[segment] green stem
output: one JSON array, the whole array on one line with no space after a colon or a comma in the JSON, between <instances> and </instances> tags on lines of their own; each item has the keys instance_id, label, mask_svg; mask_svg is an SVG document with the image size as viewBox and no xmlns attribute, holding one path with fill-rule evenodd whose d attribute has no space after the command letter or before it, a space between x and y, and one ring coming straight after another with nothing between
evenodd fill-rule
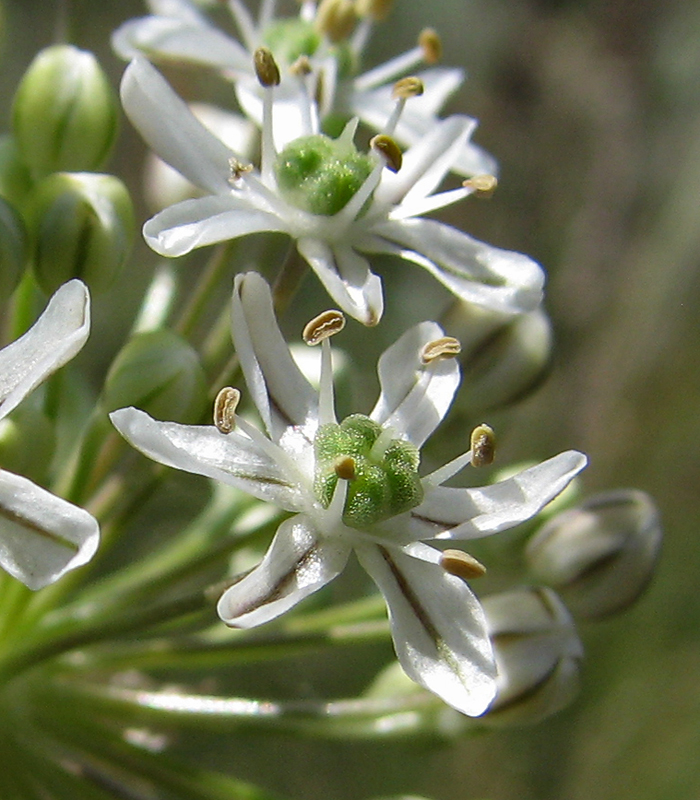
<instances>
[{"instance_id":1,"label":"green stem","mask_svg":"<svg viewBox=\"0 0 700 800\"><path fill-rule=\"evenodd\" d=\"M230 249L230 242L216 247L194 291L175 325L175 330L185 338L189 338L216 287L222 278L222 273L229 263Z\"/></svg>"}]
</instances>

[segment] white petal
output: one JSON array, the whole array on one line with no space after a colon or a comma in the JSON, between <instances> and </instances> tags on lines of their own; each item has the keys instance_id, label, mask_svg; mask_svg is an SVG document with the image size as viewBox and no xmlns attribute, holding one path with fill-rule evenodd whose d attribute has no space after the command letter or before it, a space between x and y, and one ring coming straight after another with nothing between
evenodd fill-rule
<instances>
[{"instance_id":1,"label":"white petal","mask_svg":"<svg viewBox=\"0 0 700 800\"><path fill-rule=\"evenodd\" d=\"M86 511L54 495L25 478L0 470L0 566L34 591L56 581L67 572L88 562L95 554L99 541L99 527L97 521Z\"/></svg>"},{"instance_id":2,"label":"white petal","mask_svg":"<svg viewBox=\"0 0 700 800\"><path fill-rule=\"evenodd\" d=\"M372 252L392 253L423 267L460 299L504 314L513 314L531 311L541 303L545 273L538 264L523 254L500 249L474 239L452 227L433 220L423 219L408 219L400 221L391 221L373 226L373 233L385 239L385 247L374 242L371 246Z\"/></svg>"},{"instance_id":3,"label":"white petal","mask_svg":"<svg viewBox=\"0 0 700 800\"><path fill-rule=\"evenodd\" d=\"M232 327L234 344L246 379L246 383L271 438L278 443L291 427L298 427L301 433L312 440L318 423L318 395L296 364L279 329L274 311L270 287L259 274L251 272L235 276L232 304Z\"/></svg>"},{"instance_id":4,"label":"white petal","mask_svg":"<svg viewBox=\"0 0 700 800\"><path fill-rule=\"evenodd\" d=\"M368 326L376 325L381 318L383 311L383 297L381 279L370 271L369 262L350 247L338 245L332 248L325 243L312 238L302 238L297 241L298 251L308 262L330 295L347 314Z\"/></svg>"},{"instance_id":5,"label":"white petal","mask_svg":"<svg viewBox=\"0 0 700 800\"><path fill-rule=\"evenodd\" d=\"M212 426L194 426L154 420L145 412L132 408L124 408L111 413L110 418L115 427L130 444L150 458L167 466L206 476L241 489L257 498L274 503L287 510L298 510L302 502L299 489L280 464L254 442L236 431L224 435Z\"/></svg>"},{"instance_id":6,"label":"white petal","mask_svg":"<svg viewBox=\"0 0 700 800\"><path fill-rule=\"evenodd\" d=\"M178 97L159 72L143 58L137 58L129 64L123 76L120 89L122 102L127 115L151 149L164 160L194 184L214 194L228 193L230 172L229 159L236 155L199 122L182 99Z\"/></svg>"},{"instance_id":7,"label":"white petal","mask_svg":"<svg viewBox=\"0 0 700 800\"><path fill-rule=\"evenodd\" d=\"M496 692L496 669L483 611L477 600L463 581L445 572L438 564L439 553L425 545L412 556L398 550L370 545L355 548L359 560L380 588L387 601L395 649L403 669L413 680L436 694L447 703L461 712L475 717L486 711Z\"/></svg>"},{"instance_id":8,"label":"white petal","mask_svg":"<svg viewBox=\"0 0 700 800\"><path fill-rule=\"evenodd\" d=\"M90 329L90 296L87 288L81 281L74 279L61 286L53 295L46 308L34 325L22 336L0 351L0 418L4 417L20 403L22 399L50 375L74 357L86 342Z\"/></svg>"},{"instance_id":9,"label":"white petal","mask_svg":"<svg viewBox=\"0 0 700 800\"><path fill-rule=\"evenodd\" d=\"M234 239L252 233L263 231L286 232L280 219L267 212L258 210L236 197L227 195L223 196L209 196L184 201L165 209L146 222L143 229L143 235L149 246L159 254L171 257L183 255L196 248Z\"/></svg>"},{"instance_id":10,"label":"white petal","mask_svg":"<svg viewBox=\"0 0 700 800\"><path fill-rule=\"evenodd\" d=\"M298 515L281 524L262 562L249 574L225 591L218 603L218 613L222 620L231 627L250 628L272 620L327 584L344 569L351 549L336 539L319 539L304 516Z\"/></svg>"},{"instance_id":11,"label":"white petal","mask_svg":"<svg viewBox=\"0 0 700 800\"><path fill-rule=\"evenodd\" d=\"M383 353L378 362L378 372L381 389L380 397L370 416L373 420L390 427L419 447L425 442L445 416L459 385L460 375L458 361L453 358L440 359L427 364L423 363L420 356L425 345L444 336L443 330L435 322L423 322L410 329Z\"/></svg>"},{"instance_id":12,"label":"white petal","mask_svg":"<svg viewBox=\"0 0 700 800\"><path fill-rule=\"evenodd\" d=\"M439 487L429 488L422 503L411 511L408 525L412 537L417 540L432 539L465 539L478 538L510 528L531 518L564 489L569 483L587 464L586 456L576 451L566 451L535 466L524 470L510 478L488 486L467 489L461 488Z\"/></svg>"}]
</instances>

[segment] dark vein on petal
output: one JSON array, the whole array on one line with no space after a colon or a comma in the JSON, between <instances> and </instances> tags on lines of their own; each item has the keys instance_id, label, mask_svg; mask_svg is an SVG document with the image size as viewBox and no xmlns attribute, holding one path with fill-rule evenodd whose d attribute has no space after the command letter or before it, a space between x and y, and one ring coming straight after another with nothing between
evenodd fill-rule
<instances>
[{"instance_id":1,"label":"dark vein on petal","mask_svg":"<svg viewBox=\"0 0 700 800\"><path fill-rule=\"evenodd\" d=\"M80 551L80 545L64 538L50 530L43 528L34 521L29 519L18 512L5 508L0 508L0 516L13 523L30 530L46 539L77 553Z\"/></svg>"}]
</instances>

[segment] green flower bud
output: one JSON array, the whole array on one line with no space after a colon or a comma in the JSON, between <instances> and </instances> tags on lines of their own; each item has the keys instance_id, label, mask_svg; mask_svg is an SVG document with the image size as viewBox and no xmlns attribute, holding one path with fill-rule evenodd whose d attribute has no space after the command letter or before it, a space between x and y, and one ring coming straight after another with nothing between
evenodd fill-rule
<instances>
[{"instance_id":1,"label":"green flower bud","mask_svg":"<svg viewBox=\"0 0 700 800\"><path fill-rule=\"evenodd\" d=\"M655 569L662 540L662 531L658 513L653 501L646 493L636 490L620 490L597 494L576 507L559 513L543 526L527 545L526 558L534 576L558 591L574 615L587 619L601 618L623 610L636 600L647 585Z\"/></svg>"},{"instance_id":2,"label":"green flower bud","mask_svg":"<svg viewBox=\"0 0 700 800\"><path fill-rule=\"evenodd\" d=\"M20 155L15 139L10 134L0 135L0 195L20 209L32 188L33 183L27 167Z\"/></svg>"},{"instance_id":3,"label":"green flower bud","mask_svg":"<svg viewBox=\"0 0 700 800\"><path fill-rule=\"evenodd\" d=\"M106 379L103 397L107 412L128 406L135 406L157 418L185 422L194 422L200 417L207 403L205 376L196 351L180 336L167 328L135 335L127 343L114 360Z\"/></svg>"},{"instance_id":4,"label":"green flower bud","mask_svg":"<svg viewBox=\"0 0 700 800\"><path fill-rule=\"evenodd\" d=\"M497 665L497 695L486 714L479 720L485 724L514 725L535 723L559 711L571 702L578 690L580 663L584 652L567 609L554 592L545 588L528 588L493 595L482 600Z\"/></svg>"},{"instance_id":5,"label":"green flower bud","mask_svg":"<svg viewBox=\"0 0 700 800\"><path fill-rule=\"evenodd\" d=\"M375 163L372 157L358 152L352 143L339 139L330 139L322 134L297 138L278 154L274 167L277 183L282 196L291 204L312 214L331 216L339 212L357 192L371 173Z\"/></svg>"},{"instance_id":6,"label":"green flower bud","mask_svg":"<svg viewBox=\"0 0 700 800\"><path fill-rule=\"evenodd\" d=\"M110 287L124 264L132 246L134 234L134 215L130 197L125 185L114 176L89 173L56 173L43 180L37 187L32 197L31 212L31 231L34 247L34 267L37 281L48 295L69 279L77 277L83 280L93 292L98 293Z\"/></svg>"},{"instance_id":7,"label":"green flower bud","mask_svg":"<svg viewBox=\"0 0 700 800\"><path fill-rule=\"evenodd\" d=\"M23 157L34 178L38 179L56 171L86 171L99 169L106 161L115 138L118 118L116 97L98 62L92 54L69 45L56 45L45 49L37 55L20 82L14 99L13 112L13 130Z\"/></svg>"},{"instance_id":8,"label":"green flower bud","mask_svg":"<svg viewBox=\"0 0 700 800\"><path fill-rule=\"evenodd\" d=\"M51 420L32 402L26 402L14 410L11 414L0 421L0 463L3 469L29 478L41 484L46 482L56 443L55 429Z\"/></svg>"},{"instance_id":9,"label":"green flower bud","mask_svg":"<svg viewBox=\"0 0 700 800\"><path fill-rule=\"evenodd\" d=\"M8 202L0 197L0 301L7 299L13 292L23 274L27 257L27 237L24 224L20 216Z\"/></svg>"}]
</instances>

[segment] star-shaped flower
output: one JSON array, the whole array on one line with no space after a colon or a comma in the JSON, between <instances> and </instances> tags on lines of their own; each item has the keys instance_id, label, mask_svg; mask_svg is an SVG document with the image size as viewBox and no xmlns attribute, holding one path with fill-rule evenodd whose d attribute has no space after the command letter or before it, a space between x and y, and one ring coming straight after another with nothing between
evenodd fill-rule
<instances>
[{"instance_id":1,"label":"star-shaped flower","mask_svg":"<svg viewBox=\"0 0 700 800\"><path fill-rule=\"evenodd\" d=\"M413 327L383 354L378 365L381 395L369 416L353 415L338 423L334 412L330 344L323 340L320 390L315 390L295 364L275 320L269 287L257 273L236 276L232 312L233 338L249 390L265 426L266 435L226 408L236 390L226 389L217 401L216 426L191 426L157 421L133 407L112 412L112 421L124 437L141 452L162 464L210 477L243 490L294 514L281 524L261 564L223 593L218 605L219 616L231 627L250 628L273 619L328 583L343 570L352 551L382 591L387 601L396 652L406 674L463 713L476 716L486 709L495 693L495 665L482 608L463 579L459 554L444 552L424 542L430 540L451 541L485 536L512 527L534 515L567 485L586 463L585 455L570 450L497 484L471 489L450 488L442 485L476 456L472 450L425 477L418 474L419 450L447 412L459 383L458 361L447 356L457 347L433 321ZM341 312L327 312L304 335L308 343L343 325Z\"/></svg>"},{"instance_id":2,"label":"star-shaped flower","mask_svg":"<svg viewBox=\"0 0 700 800\"><path fill-rule=\"evenodd\" d=\"M89 561L97 549L99 538L99 524L88 512L51 493L28 479L0 469L0 566L32 589L39 589L59 579L63 574ZM59 288L38 320L24 335L0 351L0 420L5 417L46 378L76 355L86 342L90 327L89 291L81 281L73 280Z\"/></svg>"},{"instance_id":3,"label":"star-shaped flower","mask_svg":"<svg viewBox=\"0 0 700 800\"><path fill-rule=\"evenodd\" d=\"M541 268L528 257L484 244L441 222L418 217L464 198L478 189L472 181L450 191L436 191L471 129L471 120L457 115L442 121L405 153L397 173L385 168L386 160L375 151L368 155L356 151L353 141L355 125L350 123L337 141L320 135L314 125L313 102L302 92L298 102L306 104L307 136L294 140L279 154L274 149L270 124L263 128L261 172L241 163L237 156L200 123L149 62L142 59L132 62L123 76L121 91L124 110L146 141L159 156L209 195L170 206L147 222L143 231L147 243L159 254L179 257L195 248L257 232L286 232L334 299L345 312L368 325L377 324L383 311L382 287L364 254L390 254L420 265L461 299L510 315L534 309L541 300L544 278ZM384 145L396 169L399 157L387 136L377 146ZM274 114L272 86L267 91L267 122Z\"/></svg>"},{"instance_id":4,"label":"star-shaped flower","mask_svg":"<svg viewBox=\"0 0 700 800\"><path fill-rule=\"evenodd\" d=\"M274 140L279 149L304 133L305 122L297 101L298 85L288 68L301 54L309 59L313 77L312 94L319 98L320 118L333 125L356 116L371 129L382 131L391 115L391 95L394 81L425 64L431 65L417 73L426 90L404 113L394 132L395 139L404 146L416 143L438 122L441 109L464 80L463 69L434 66L439 59L439 41L432 31L423 31L415 47L365 72L358 72L369 36L376 20L371 12L350 18L346 34L344 24L324 24L324 9L314 2L302 2L297 17L276 17L274 0L262 0L256 22L240 0L230 0L228 5L241 36L241 43L213 25L190 0L148 0L149 15L127 21L113 34L113 47L119 55L129 60L141 55L157 62L191 63L215 69L234 84L240 106L260 127L263 123L263 93L252 66L254 52L261 46L268 46L282 66L282 80L278 93L278 110L274 122ZM464 176L496 173L495 159L466 138L450 169ZM345 34L335 42L329 26Z\"/></svg>"}]
</instances>

